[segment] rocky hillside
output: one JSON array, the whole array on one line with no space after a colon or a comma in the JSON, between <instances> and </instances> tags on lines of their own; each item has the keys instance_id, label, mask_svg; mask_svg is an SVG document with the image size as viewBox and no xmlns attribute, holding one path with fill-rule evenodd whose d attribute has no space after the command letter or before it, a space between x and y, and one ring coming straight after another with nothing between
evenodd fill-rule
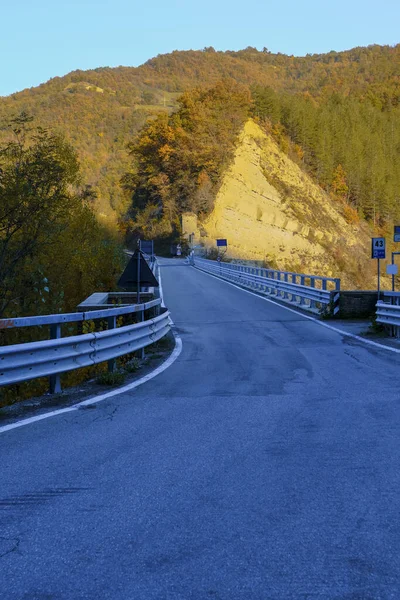
<instances>
[{"instance_id":1,"label":"rocky hillside","mask_svg":"<svg viewBox=\"0 0 400 600\"><path fill-rule=\"evenodd\" d=\"M228 238L228 257L262 261L279 269L324 274L328 276L341 276L344 288L374 287L374 265L369 257L371 229L362 219L352 223L346 206L335 201L317 185L292 161L279 148L273 138L262 130L253 120L249 120L241 133L232 164L223 178L212 213L201 223L194 215L183 215L183 227L185 234L195 233L195 241L209 248L215 248L215 239Z\"/></svg>"}]
</instances>

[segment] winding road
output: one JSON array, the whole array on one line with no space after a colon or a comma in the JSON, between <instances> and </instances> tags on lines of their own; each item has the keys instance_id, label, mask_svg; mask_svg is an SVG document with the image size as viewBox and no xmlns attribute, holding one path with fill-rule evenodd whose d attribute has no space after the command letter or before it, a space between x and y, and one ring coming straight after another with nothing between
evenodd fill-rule
<instances>
[{"instance_id":1,"label":"winding road","mask_svg":"<svg viewBox=\"0 0 400 600\"><path fill-rule=\"evenodd\" d=\"M400 599L400 356L345 337L276 304L257 297L195 269L178 259L160 260L165 301L184 346L179 358L162 374L129 393L120 394L101 403L0 434L0 599L5 600L381 600Z\"/></svg>"}]
</instances>

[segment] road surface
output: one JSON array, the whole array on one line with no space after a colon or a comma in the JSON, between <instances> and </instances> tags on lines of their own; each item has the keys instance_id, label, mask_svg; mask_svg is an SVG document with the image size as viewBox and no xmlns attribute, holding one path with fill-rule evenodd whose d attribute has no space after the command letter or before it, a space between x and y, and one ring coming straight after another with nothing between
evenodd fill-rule
<instances>
[{"instance_id":1,"label":"road surface","mask_svg":"<svg viewBox=\"0 0 400 600\"><path fill-rule=\"evenodd\" d=\"M204 600L384 600L400 598L400 429L399 356L346 338L296 314L192 268L179 259L161 261L165 300L184 345L179 359L162 374L128 394L120 395L92 407L52 418L0 434L0 598L6 600Z\"/></svg>"}]
</instances>

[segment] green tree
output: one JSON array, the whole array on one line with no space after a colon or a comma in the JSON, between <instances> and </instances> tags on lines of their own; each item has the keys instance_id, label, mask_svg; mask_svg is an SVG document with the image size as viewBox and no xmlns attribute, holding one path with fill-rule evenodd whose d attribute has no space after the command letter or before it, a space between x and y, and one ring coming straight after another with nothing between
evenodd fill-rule
<instances>
[{"instance_id":1,"label":"green tree","mask_svg":"<svg viewBox=\"0 0 400 600\"><path fill-rule=\"evenodd\" d=\"M30 130L29 125L32 119L23 113L11 121L10 128L13 135L11 140L0 148L0 314L1 316L11 301L16 302L22 290L17 291L19 275L24 269L26 263L30 261L49 244L54 236L67 226L69 213L79 202L79 198L70 191L71 186L76 185L78 181L79 165L74 151L61 137L53 135L40 128Z\"/></svg>"},{"instance_id":2,"label":"green tree","mask_svg":"<svg viewBox=\"0 0 400 600\"><path fill-rule=\"evenodd\" d=\"M77 156L71 146L61 137L40 128L32 127L32 119L24 113L10 121L10 140L0 147L0 316L22 316L75 309L84 296L97 290L110 289L122 267L118 243L97 223L93 211L94 192L90 186L81 186Z\"/></svg>"}]
</instances>

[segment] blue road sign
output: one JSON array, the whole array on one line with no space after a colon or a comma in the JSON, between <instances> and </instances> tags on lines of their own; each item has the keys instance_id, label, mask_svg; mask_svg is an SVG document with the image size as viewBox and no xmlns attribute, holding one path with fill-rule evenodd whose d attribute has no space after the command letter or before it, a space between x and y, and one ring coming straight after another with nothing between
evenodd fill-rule
<instances>
[{"instance_id":1,"label":"blue road sign","mask_svg":"<svg viewBox=\"0 0 400 600\"><path fill-rule=\"evenodd\" d=\"M217 247L227 247L227 239L216 239Z\"/></svg>"},{"instance_id":2,"label":"blue road sign","mask_svg":"<svg viewBox=\"0 0 400 600\"><path fill-rule=\"evenodd\" d=\"M385 257L385 238L372 238L372 258L375 259L384 259Z\"/></svg>"},{"instance_id":3,"label":"blue road sign","mask_svg":"<svg viewBox=\"0 0 400 600\"><path fill-rule=\"evenodd\" d=\"M400 242L400 226L394 226L394 242Z\"/></svg>"}]
</instances>

